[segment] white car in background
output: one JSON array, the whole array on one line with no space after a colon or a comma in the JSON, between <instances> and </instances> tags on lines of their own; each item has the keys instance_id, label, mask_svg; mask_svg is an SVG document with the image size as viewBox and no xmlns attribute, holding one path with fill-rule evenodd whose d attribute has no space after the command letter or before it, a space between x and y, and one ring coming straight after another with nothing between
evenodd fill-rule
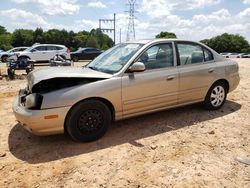
<instances>
[{"instance_id":1,"label":"white car in background","mask_svg":"<svg viewBox=\"0 0 250 188\"><path fill-rule=\"evenodd\" d=\"M0 60L3 62L7 62L8 57L9 55L13 55L14 53L26 50L28 47L15 47L17 48L13 48L7 51L4 51L0 52Z\"/></svg>"},{"instance_id":2,"label":"white car in background","mask_svg":"<svg viewBox=\"0 0 250 188\"><path fill-rule=\"evenodd\" d=\"M229 58L242 58L245 53L231 53L229 56Z\"/></svg>"},{"instance_id":3,"label":"white car in background","mask_svg":"<svg viewBox=\"0 0 250 188\"><path fill-rule=\"evenodd\" d=\"M36 44L22 52L17 53L18 57L19 60L26 59L28 58L34 61L39 62L47 62L51 59L57 54L59 54L65 58L66 59L70 59L70 50L66 47L64 45L48 44Z\"/></svg>"},{"instance_id":4,"label":"white car in background","mask_svg":"<svg viewBox=\"0 0 250 188\"><path fill-rule=\"evenodd\" d=\"M226 58L230 58L228 57L232 54L228 52L223 52L219 54Z\"/></svg>"}]
</instances>

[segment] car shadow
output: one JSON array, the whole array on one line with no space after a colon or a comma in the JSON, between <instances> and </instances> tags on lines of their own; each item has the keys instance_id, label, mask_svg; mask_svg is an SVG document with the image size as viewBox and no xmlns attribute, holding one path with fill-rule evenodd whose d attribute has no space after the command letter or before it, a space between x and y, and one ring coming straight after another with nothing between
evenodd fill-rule
<instances>
[{"instance_id":1,"label":"car shadow","mask_svg":"<svg viewBox=\"0 0 250 188\"><path fill-rule=\"evenodd\" d=\"M137 147L143 147L143 145L137 142L137 140L179 129L187 126L191 126L199 122L202 122L224 116L239 110L241 105L232 101L227 101L221 110L214 111L208 111L201 108L199 104L192 105L174 109L159 112L151 114L116 122L108 131L104 137L94 142L86 143L78 143L71 140L68 135L42 136L44 137L35 136L25 130L18 124L15 125L10 132L8 140L9 148L10 152L17 158L32 164L42 163L61 159L92 152L114 146L120 145L125 143L129 143Z\"/></svg>"}]
</instances>

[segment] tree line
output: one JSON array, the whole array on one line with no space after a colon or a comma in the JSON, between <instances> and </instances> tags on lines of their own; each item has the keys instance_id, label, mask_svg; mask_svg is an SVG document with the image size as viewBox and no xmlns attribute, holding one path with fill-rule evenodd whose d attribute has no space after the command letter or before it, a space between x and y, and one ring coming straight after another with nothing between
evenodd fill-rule
<instances>
[{"instance_id":1,"label":"tree line","mask_svg":"<svg viewBox=\"0 0 250 188\"><path fill-rule=\"evenodd\" d=\"M41 28L36 28L35 30L23 29L16 29L13 33L7 32L4 26L0 26L0 49L7 50L13 47L24 46L30 46L36 43L44 43L61 44L67 46L71 51L75 51L80 47L92 47L99 48L105 50L113 46L114 44L113 40L109 36L105 34L99 29L92 29L90 32L86 31L81 31L76 33L73 31L60 30L56 29L52 29L45 31ZM224 33L224 34L214 37L210 39L206 39L199 41L207 45L219 53L224 52L250 52L250 45L248 41L242 36L238 34L232 34ZM154 37L158 38L177 38L176 34L171 32L161 32Z\"/></svg>"},{"instance_id":2,"label":"tree line","mask_svg":"<svg viewBox=\"0 0 250 188\"><path fill-rule=\"evenodd\" d=\"M107 35L103 33L100 29L92 29L90 32L86 31L82 31L78 32L62 30L55 29L51 29L44 32L42 28L36 28L35 30L25 29L16 29L13 33L7 32L6 28L0 25L0 49L7 50L13 47L24 46L31 46L35 43L48 44L61 44L67 46L71 51L75 51L80 47L92 47L99 48L105 50L111 47L114 43L112 39Z\"/></svg>"},{"instance_id":3,"label":"tree line","mask_svg":"<svg viewBox=\"0 0 250 188\"><path fill-rule=\"evenodd\" d=\"M241 53L249 52L250 54L250 45L248 41L242 36L238 34L231 34L225 33L221 35L219 35L210 39L205 39L200 41L200 42L205 44L219 53L224 52L234 52ZM162 32L155 36L157 38L177 38L176 34L175 33L167 32Z\"/></svg>"}]
</instances>

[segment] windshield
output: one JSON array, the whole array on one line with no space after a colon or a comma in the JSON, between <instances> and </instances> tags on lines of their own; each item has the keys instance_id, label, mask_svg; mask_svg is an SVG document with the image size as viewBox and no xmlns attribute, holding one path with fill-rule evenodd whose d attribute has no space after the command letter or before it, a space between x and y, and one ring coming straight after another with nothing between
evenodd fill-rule
<instances>
[{"instance_id":1,"label":"windshield","mask_svg":"<svg viewBox=\"0 0 250 188\"><path fill-rule=\"evenodd\" d=\"M82 52L83 49L84 51L84 48L78 48L78 50L74 52Z\"/></svg>"},{"instance_id":2,"label":"windshield","mask_svg":"<svg viewBox=\"0 0 250 188\"><path fill-rule=\"evenodd\" d=\"M90 63L87 66L88 68L99 71L107 73L112 74L116 73L123 68L123 67L130 59L142 46L142 44L129 43L125 43L123 44L119 44L111 48L100 55Z\"/></svg>"}]
</instances>

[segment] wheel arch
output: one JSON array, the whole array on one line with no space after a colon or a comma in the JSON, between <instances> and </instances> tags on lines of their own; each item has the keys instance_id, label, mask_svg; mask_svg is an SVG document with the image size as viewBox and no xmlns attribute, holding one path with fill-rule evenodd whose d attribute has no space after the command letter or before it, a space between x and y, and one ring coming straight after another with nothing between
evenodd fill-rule
<instances>
[{"instance_id":1,"label":"wheel arch","mask_svg":"<svg viewBox=\"0 0 250 188\"><path fill-rule=\"evenodd\" d=\"M226 91L228 92L230 88L230 86L228 80L224 79L218 79L220 80L216 80L212 85L210 88L215 84L217 83L221 83L225 84L227 90Z\"/></svg>"},{"instance_id":2,"label":"wheel arch","mask_svg":"<svg viewBox=\"0 0 250 188\"><path fill-rule=\"evenodd\" d=\"M112 103L108 100L104 98L100 97L89 97L91 98L87 98L79 101L72 106L67 113L67 114L64 120L64 132L67 132L66 125L66 123L68 116L73 108L79 104L79 103L90 100L95 100L99 101L103 103L107 106L111 113L111 117L113 122L115 119L115 109Z\"/></svg>"},{"instance_id":3,"label":"wheel arch","mask_svg":"<svg viewBox=\"0 0 250 188\"><path fill-rule=\"evenodd\" d=\"M8 58L8 54L3 54L1 57L1 62L5 56L6 57Z\"/></svg>"},{"instance_id":4,"label":"wheel arch","mask_svg":"<svg viewBox=\"0 0 250 188\"><path fill-rule=\"evenodd\" d=\"M25 55L22 55L18 57L18 59L22 58L26 58L31 59L29 56Z\"/></svg>"}]
</instances>

